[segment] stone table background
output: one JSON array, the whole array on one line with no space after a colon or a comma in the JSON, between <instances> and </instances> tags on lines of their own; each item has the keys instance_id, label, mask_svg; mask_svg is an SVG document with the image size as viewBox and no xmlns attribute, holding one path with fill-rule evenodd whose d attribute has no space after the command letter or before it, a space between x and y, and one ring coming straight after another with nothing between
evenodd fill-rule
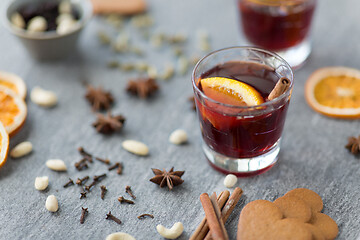
<instances>
[{"instance_id":1,"label":"stone table background","mask_svg":"<svg viewBox=\"0 0 360 240\"><path fill-rule=\"evenodd\" d=\"M157 223L169 227L178 220L184 223L185 231L179 239L188 239L204 216L199 199L201 193L225 190L222 182L225 177L208 166L200 146L200 134L196 114L191 111L187 99L191 94L190 71L184 76L178 76L167 82L159 82L162 90L150 101L143 101L126 94L124 90L128 78L138 76L106 68L106 61L115 58L126 61L126 56L113 54L107 47L101 46L96 38L97 30L115 31L98 18L94 18L83 33L78 51L66 61L55 63L39 63L32 59L16 39L2 25L0 29L0 69L18 74L25 79L29 90L38 85L56 92L59 97L59 105L52 109L44 109L27 100L29 111L27 121L20 133L11 139L11 146L25 140L31 141L35 147L32 155L19 159L10 159L0 171L0 239L104 239L108 234L119 231L127 232L137 239L161 239L155 229ZM338 223L340 231L338 239L356 239L359 233L360 205L359 197L360 185L360 162L344 148L348 136L359 134L360 122L331 119L320 115L311 110L306 103L303 94L305 81L311 72L320 67L332 65L341 65L360 68L360 32L358 27L360 3L356 0L338 1L337 0L319 1L312 32L314 51L306 65L295 73L296 82L284 132L280 160L274 168L262 175L239 180L237 185L244 189L244 196L226 224L231 239L235 239L238 216L242 207L248 202L257 199L273 200L294 188L307 187L319 193L324 201L324 212L329 215ZM184 32L189 34L188 55L196 51L196 31L203 28L209 32L213 49L245 43L244 38L238 30L237 12L234 1L205 0L183 0L179 1L149 0L150 14L156 19L154 29L168 33ZM95 85L101 85L106 89L110 89L117 100L112 112L124 114L128 119L122 132L108 137L97 134L91 126L94 117L88 104L83 97L85 90L80 82L85 79ZM87 170L78 173L72 164L80 158L76 150L79 145L98 156L107 157L113 161L121 161L125 164L124 174L120 176L113 172L102 182L109 190L104 201L100 199L98 186L84 199L79 199L80 188L74 186L63 190L62 186L68 179L107 172L106 165L96 162ZM185 170L184 184L169 192L148 181L153 176L150 167L170 169L172 165L177 170ZM130 154L121 148L121 142L126 139L141 140L150 146L150 157L143 158ZM148 50L145 60L159 67L174 60L169 50ZM169 134L176 128L184 128L189 134L189 145L175 146L167 142ZM125 185L131 185L137 198L135 205L120 205L116 198L123 194ZM45 161L51 158L59 158L65 161L69 169L66 173L51 172L45 165ZM34 178L42 175L48 175L51 183L45 193L34 190ZM46 197L51 194L56 195L59 201L59 211L53 215L44 208ZM123 221L122 226L104 219L109 210ZM85 224L79 225L81 207L90 208ZM139 220L135 217L143 213L151 213L155 215L154 219ZM139 40L134 29L126 28L144 47L151 46ZM0 3L2 14L7 0Z\"/></svg>"}]
</instances>

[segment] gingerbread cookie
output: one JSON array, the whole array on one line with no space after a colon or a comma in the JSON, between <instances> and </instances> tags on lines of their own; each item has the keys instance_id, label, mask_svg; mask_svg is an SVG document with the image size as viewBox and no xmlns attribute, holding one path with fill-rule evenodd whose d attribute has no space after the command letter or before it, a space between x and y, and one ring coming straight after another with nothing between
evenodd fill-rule
<instances>
[{"instance_id":1,"label":"gingerbread cookie","mask_svg":"<svg viewBox=\"0 0 360 240\"><path fill-rule=\"evenodd\" d=\"M270 240L285 240L289 239L294 240L330 240L335 239L338 233L337 223L328 216L320 212L323 208L323 203L321 197L313 191L303 188L299 188L290 191L281 197L272 202L264 200L256 200L247 204L243 209L240 215L238 226L237 240L259 240L263 239Z\"/></svg>"},{"instance_id":2,"label":"gingerbread cookie","mask_svg":"<svg viewBox=\"0 0 360 240\"><path fill-rule=\"evenodd\" d=\"M295 197L289 196L284 196L280 198L279 198L274 201L274 204L280 209L283 214L285 218L295 218L305 223L310 221L312 215L312 211L310 206L304 201L301 199Z\"/></svg>"},{"instance_id":3,"label":"gingerbread cookie","mask_svg":"<svg viewBox=\"0 0 360 240\"><path fill-rule=\"evenodd\" d=\"M296 188L298 189L294 189L285 194L284 196L291 196L299 198L306 202L313 210L313 211L320 212L323 208L323 202L320 196L315 192L311 190L304 188Z\"/></svg>"}]
</instances>

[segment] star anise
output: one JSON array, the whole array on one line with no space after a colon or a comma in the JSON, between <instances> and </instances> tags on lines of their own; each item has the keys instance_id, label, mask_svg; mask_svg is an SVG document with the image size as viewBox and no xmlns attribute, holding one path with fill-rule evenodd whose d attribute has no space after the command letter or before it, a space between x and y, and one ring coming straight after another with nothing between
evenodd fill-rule
<instances>
[{"instance_id":1,"label":"star anise","mask_svg":"<svg viewBox=\"0 0 360 240\"><path fill-rule=\"evenodd\" d=\"M174 167L173 167L167 172L164 168L162 172L160 169L156 169L152 168L152 170L155 175L154 177L150 179L150 181L159 185L161 186L159 187L164 187L166 184L170 191L171 189L172 191L173 187L181 184L185 181L181 179L181 176L186 172L184 171L173 171Z\"/></svg>"},{"instance_id":2,"label":"star anise","mask_svg":"<svg viewBox=\"0 0 360 240\"><path fill-rule=\"evenodd\" d=\"M359 137L355 138L357 137L350 137L348 138L348 142L346 146L345 147L351 151L351 153L355 155L360 153L360 134Z\"/></svg>"},{"instance_id":3,"label":"star anise","mask_svg":"<svg viewBox=\"0 0 360 240\"><path fill-rule=\"evenodd\" d=\"M124 124L126 119L121 115L114 116L109 112L108 111L107 115L103 114L97 114L97 119L95 123L93 123L93 125L99 133L105 134L109 134L119 130L123 127Z\"/></svg>"},{"instance_id":4,"label":"star anise","mask_svg":"<svg viewBox=\"0 0 360 240\"><path fill-rule=\"evenodd\" d=\"M91 104L94 111L102 110L106 110L110 108L110 107L114 101L114 99L111 93L103 90L101 87L95 88L93 86L89 85L87 87L87 92L85 96L85 97L89 102Z\"/></svg>"},{"instance_id":5,"label":"star anise","mask_svg":"<svg viewBox=\"0 0 360 240\"><path fill-rule=\"evenodd\" d=\"M147 98L154 93L159 89L159 87L156 82L155 79L151 78L142 78L144 79L130 80L128 82L126 90L130 93L144 99Z\"/></svg>"}]
</instances>

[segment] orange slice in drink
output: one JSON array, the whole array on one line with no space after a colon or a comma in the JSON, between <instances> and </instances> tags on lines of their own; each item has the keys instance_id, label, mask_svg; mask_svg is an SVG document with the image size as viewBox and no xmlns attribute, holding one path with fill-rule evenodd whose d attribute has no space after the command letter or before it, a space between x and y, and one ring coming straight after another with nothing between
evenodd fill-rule
<instances>
[{"instance_id":1,"label":"orange slice in drink","mask_svg":"<svg viewBox=\"0 0 360 240\"><path fill-rule=\"evenodd\" d=\"M25 121L27 114L27 107L23 99L11 90L7 88L0 87L0 121L4 126L7 132L10 136L15 134L23 125Z\"/></svg>"},{"instance_id":2,"label":"orange slice in drink","mask_svg":"<svg viewBox=\"0 0 360 240\"><path fill-rule=\"evenodd\" d=\"M17 94L23 99L25 99L26 95L26 86L24 81L18 76L14 74L0 71L0 86L4 87L9 88L15 92Z\"/></svg>"},{"instance_id":3,"label":"orange slice in drink","mask_svg":"<svg viewBox=\"0 0 360 240\"><path fill-rule=\"evenodd\" d=\"M339 118L360 118L360 70L344 67L327 67L319 69L312 74L307 81L305 87L305 97L309 105L316 111L327 116Z\"/></svg>"},{"instance_id":4,"label":"orange slice in drink","mask_svg":"<svg viewBox=\"0 0 360 240\"><path fill-rule=\"evenodd\" d=\"M219 102L226 104L237 106L253 106L261 104L265 101L259 92L251 86L245 83L232 79L220 77L212 77L210 78L205 78L200 80L202 90L206 96Z\"/></svg>"},{"instance_id":5,"label":"orange slice in drink","mask_svg":"<svg viewBox=\"0 0 360 240\"><path fill-rule=\"evenodd\" d=\"M213 77L209 78L205 78L200 80L201 88L205 95L210 98L216 101L221 103L226 104L233 106L255 106L263 103L264 99L258 91L251 86L245 83L232 79L220 77ZM234 124L234 120L233 117L228 117L228 115L232 115L236 116L241 109L223 106L220 105L207 100L205 100L204 104L199 104L199 110L203 118L208 120L215 128L220 129L224 129L228 128Z\"/></svg>"},{"instance_id":6,"label":"orange slice in drink","mask_svg":"<svg viewBox=\"0 0 360 240\"><path fill-rule=\"evenodd\" d=\"M0 168L4 165L7 159L8 152L9 146L9 137L3 124L0 121Z\"/></svg>"}]
</instances>

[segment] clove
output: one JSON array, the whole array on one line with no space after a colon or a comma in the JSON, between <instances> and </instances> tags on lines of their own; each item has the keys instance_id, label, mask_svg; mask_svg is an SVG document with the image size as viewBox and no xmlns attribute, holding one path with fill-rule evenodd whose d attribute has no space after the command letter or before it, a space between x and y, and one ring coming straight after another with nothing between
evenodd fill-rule
<instances>
[{"instance_id":1,"label":"clove","mask_svg":"<svg viewBox=\"0 0 360 240\"><path fill-rule=\"evenodd\" d=\"M85 198L86 198L86 196L87 192L81 192L80 195L81 193L80 199Z\"/></svg>"},{"instance_id":2,"label":"clove","mask_svg":"<svg viewBox=\"0 0 360 240\"><path fill-rule=\"evenodd\" d=\"M91 163L93 162L92 159L92 155L85 151L83 147L79 147L78 150L81 155L88 161Z\"/></svg>"},{"instance_id":3,"label":"clove","mask_svg":"<svg viewBox=\"0 0 360 240\"><path fill-rule=\"evenodd\" d=\"M63 187L66 188L72 185L74 185L74 183L72 179L70 177L69 180Z\"/></svg>"},{"instance_id":4,"label":"clove","mask_svg":"<svg viewBox=\"0 0 360 240\"><path fill-rule=\"evenodd\" d=\"M88 191L89 192L90 192L92 187L95 186L96 182L97 181L93 181L90 185L85 185L84 190Z\"/></svg>"},{"instance_id":5,"label":"clove","mask_svg":"<svg viewBox=\"0 0 360 240\"><path fill-rule=\"evenodd\" d=\"M85 216L88 212L88 208L83 208L82 206L82 210L80 219L80 223L83 224L85 221Z\"/></svg>"},{"instance_id":6,"label":"clove","mask_svg":"<svg viewBox=\"0 0 360 240\"><path fill-rule=\"evenodd\" d=\"M101 199L103 200L105 195L107 191L106 186L102 185L101 187L100 185L101 193Z\"/></svg>"},{"instance_id":7,"label":"clove","mask_svg":"<svg viewBox=\"0 0 360 240\"><path fill-rule=\"evenodd\" d=\"M105 178L107 176L105 172L104 174L96 176L96 174L93 178L94 182L99 182Z\"/></svg>"},{"instance_id":8,"label":"clove","mask_svg":"<svg viewBox=\"0 0 360 240\"><path fill-rule=\"evenodd\" d=\"M84 158L74 164L77 170L80 171L88 168L88 166L86 162L88 161L86 160L88 159Z\"/></svg>"},{"instance_id":9,"label":"clove","mask_svg":"<svg viewBox=\"0 0 360 240\"><path fill-rule=\"evenodd\" d=\"M106 219L112 220L119 224L121 224L122 223L120 219L119 219L110 213L112 212L110 210L108 214L107 213Z\"/></svg>"},{"instance_id":10,"label":"clove","mask_svg":"<svg viewBox=\"0 0 360 240\"><path fill-rule=\"evenodd\" d=\"M127 193L135 200L136 199L136 195L135 197L132 191L130 186L126 186L125 191Z\"/></svg>"},{"instance_id":11,"label":"clove","mask_svg":"<svg viewBox=\"0 0 360 240\"><path fill-rule=\"evenodd\" d=\"M134 204L134 202L130 200L126 199L121 196L118 198L118 200L121 204L122 203Z\"/></svg>"},{"instance_id":12,"label":"clove","mask_svg":"<svg viewBox=\"0 0 360 240\"><path fill-rule=\"evenodd\" d=\"M76 182L77 185L81 185L86 182L89 178L89 176L85 176L84 178L80 179L78 178Z\"/></svg>"},{"instance_id":13,"label":"clove","mask_svg":"<svg viewBox=\"0 0 360 240\"><path fill-rule=\"evenodd\" d=\"M143 214L137 217L139 219L143 219L147 217L149 217L153 219L155 217L151 214Z\"/></svg>"},{"instance_id":14,"label":"clove","mask_svg":"<svg viewBox=\"0 0 360 240\"><path fill-rule=\"evenodd\" d=\"M117 174L121 175L123 170L123 164L121 163L119 163L119 165L117 169Z\"/></svg>"},{"instance_id":15,"label":"clove","mask_svg":"<svg viewBox=\"0 0 360 240\"><path fill-rule=\"evenodd\" d=\"M99 161L108 165L110 165L110 163L111 163L109 159L103 159L98 157L94 158Z\"/></svg>"},{"instance_id":16,"label":"clove","mask_svg":"<svg viewBox=\"0 0 360 240\"><path fill-rule=\"evenodd\" d=\"M113 170L119 167L120 163L118 162L108 168L109 171Z\"/></svg>"}]
</instances>

